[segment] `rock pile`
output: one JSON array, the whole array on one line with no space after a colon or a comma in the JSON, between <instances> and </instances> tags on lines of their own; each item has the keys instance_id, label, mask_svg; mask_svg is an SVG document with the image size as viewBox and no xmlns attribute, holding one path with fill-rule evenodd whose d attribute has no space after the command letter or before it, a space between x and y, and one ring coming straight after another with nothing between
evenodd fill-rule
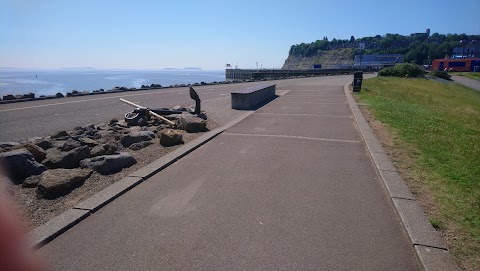
<instances>
[{"instance_id":1,"label":"rock pile","mask_svg":"<svg viewBox=\"0 0 480 271\"><path fill-rule=\"evenodd\" d=\"M35 188L37 197L50 199L62 196L67 194L77 187L81 186L90 176L94 172L104 175L114 174L137 163L132 153L157 142L165 147L183 144L183 133L207 132L206 120L189 113L182 114L172 115L167 117L176 122L176 130L155 119L148 120L143 126L130 126L124 121L113 119L108 123L96 125L91 124L83 127L76 127L71 131L58 131L46 138L36 137L20 143L16 142L0 142L0 162L4 164L12 180L26 188Z\"/></svg>"}]
</instances>

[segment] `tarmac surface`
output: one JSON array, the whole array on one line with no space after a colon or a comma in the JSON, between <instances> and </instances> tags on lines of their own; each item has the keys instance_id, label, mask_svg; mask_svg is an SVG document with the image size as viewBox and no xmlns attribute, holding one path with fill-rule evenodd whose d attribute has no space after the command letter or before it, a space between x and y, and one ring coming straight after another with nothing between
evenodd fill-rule
<instances>
[{"instance_id":1,"label":"tarmac surface","mask_svg":"<svg viewBox=\"0 0 480 271\"><path fill-rule=\"evenodd\" d=\"M56 99L6 104L0 104L0 141L17 141L38 136L47 136L59 130L71 130L75 127L111 121L112 118L123 119L126 112L133 111L132 107L119 101L122 98L150 108L172 108L177 105L184 106L189 106L195 103L189 96L188 88L172 88L168 89L145 90L134 92L117 93ZM277 84L277 89L282 87L288 89L289 86L314 80L312 77L302 79L296 79L235 84L199 86L195 88L201 98L203 106L209 103L215 104L215 100L230 99L230 93L251 86L261 84ZM340 82L344 84L351 80L351 74L347 76L335 76L319 78L330 84Z\"/></svg>"},{"instance_id":2,"label":"tarmac surface","mask_svg":"<svg viewBox=\"0 0 480 271\"><path fill-rule=\"evenodd\" d=\"M332 79L320 78L300 80L288 86L289 91L220 135L110 203L43 247L39 251L51 264L53 270L419 270L419 264L401 223L375 169L347 105L343 85L352 79L350 77Z\"/></svg>"},{"instance_id":3,"label":"tarmac surface","mask_svg":"<svg viewBox=\"0 0 480 271\"><path fill-rule=\"evenodd\" d=\"M454 81L469 87L478 91L480 91L480 81L468 78L469 77L461 76L455 76L456 75L452 76L452 78Z\"/></svg>"}]
</instances>

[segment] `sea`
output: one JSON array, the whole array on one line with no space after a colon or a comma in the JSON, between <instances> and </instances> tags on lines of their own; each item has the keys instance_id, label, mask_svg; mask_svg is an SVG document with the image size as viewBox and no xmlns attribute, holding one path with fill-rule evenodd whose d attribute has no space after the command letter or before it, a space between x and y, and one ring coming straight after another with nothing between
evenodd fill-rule
<instances>
[{"instance_id":1,"label":"sea","mask_svg":"<svg viewBox=\"0 0 480 271\"><path fill-rule=\"evenodd\" d=\"M190 84L204 82L225 81L225 70L200 70L176 69L172 70L168 69L162 70L101 70L97 69L85 70L37 70L15 69L0 69L0 96L8 94L25 94L30 92L35 93L37 97L41 95L53 95L59 92L65 94L73 90L82 91L90 91L101 89L107 90L116 87L133 87L138 88L143 85L158 84L165 86L180 84Z\"/></svg>"}]
</instances>

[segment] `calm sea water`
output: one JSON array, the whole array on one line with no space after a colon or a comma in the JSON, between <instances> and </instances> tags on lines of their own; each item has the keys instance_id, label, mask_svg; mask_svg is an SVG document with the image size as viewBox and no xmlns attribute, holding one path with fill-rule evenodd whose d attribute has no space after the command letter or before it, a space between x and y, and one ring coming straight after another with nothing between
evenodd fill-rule
<instances>
[{"instance_id":1,"label":"calm sea water","mask_svg":"<svg viewBox=\"0 0 480 271\"><path fill-rule=\"evenodd\" d=\"M167 86L177 84L188 84L204 82L222 81L225 80L225 71L187 70L168 70L146 71L120 70L122 71L108 70L93 70L85 71L63 70L44 70L40 71L30 70L0 70L0 95L11 94L24 94L30 92L34 93L38 96L43 95L52 95L59 92L64 93L74 90L82 91L86 90L91 91L102 88L106 90L111 89L116 86L122 87L134 87L138 88L142 85L159 84Z\"/></svg>"}]
</instances>

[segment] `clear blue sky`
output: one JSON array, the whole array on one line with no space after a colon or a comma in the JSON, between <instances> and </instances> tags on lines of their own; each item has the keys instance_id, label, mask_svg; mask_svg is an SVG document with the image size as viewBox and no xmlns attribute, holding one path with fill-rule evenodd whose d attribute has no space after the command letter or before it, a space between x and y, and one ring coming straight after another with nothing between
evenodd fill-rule
<instances>
[{"instance_id":1,"label":"clear blue sky","mask_svg":"<svg viewBox=\"0 0 480 271\"><path fill-rule=\"evenodd\" d=\"M223 69L227 62L234 65L238 62L240 68L255 67L256 62L266 67L281 67L292 44L311 42L326 36L330 39L383 35L387 33L409 34L415 32L424 32L427 27L434 33L455 33L480 34L480 0L449 1L445 0L419 0L387 1L383 0L341 1L302 0L290 1L277 0L273 1L207 1L160 0L156 1L104 0L0 0L0 67L50 68L79 67L144 69L196 67L207 69Z\"/></svg>"}]
</instances>

